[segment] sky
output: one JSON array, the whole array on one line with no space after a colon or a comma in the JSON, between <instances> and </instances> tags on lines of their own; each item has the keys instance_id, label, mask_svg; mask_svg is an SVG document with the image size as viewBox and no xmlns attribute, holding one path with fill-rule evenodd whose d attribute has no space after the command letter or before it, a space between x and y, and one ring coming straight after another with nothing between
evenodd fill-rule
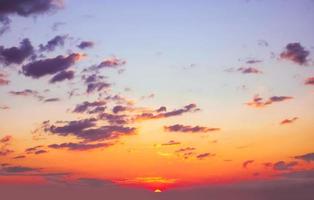
<instances>
[{"instance_id":1,"label":"sky","mask_svg":"<svg viewBox=\"0 0 314 200\"><path fill-rule=\"evenodd\" d=\"M111 199L227 199L234 198L244 200L255 198L264 199L310 199L314 194L314 55L314 0L248 0L222 1L136 0L131 1L113 0L0 0L0 192L12 199L41 199L47 197L54 199L81 198L102 199L106 195Z\"/></svg>"}]
</instances>

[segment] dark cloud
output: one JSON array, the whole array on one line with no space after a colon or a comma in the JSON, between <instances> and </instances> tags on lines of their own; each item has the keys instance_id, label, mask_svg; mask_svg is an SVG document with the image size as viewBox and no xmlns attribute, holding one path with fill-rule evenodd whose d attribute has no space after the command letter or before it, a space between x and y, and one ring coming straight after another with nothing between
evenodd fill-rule
<instances>
[{"instance_id":1,"label":"dark cloud","mask_svg":"<svg viewBox=\"0 0 314 200\"><path fill-rule=\"evenodd\" d=\"M54 51L56 47L63 47L68 36L66 35L59 35L57 36L56 36L47 42L47 44L43 45L42 43L39 47L40 51Z\"/></svg>"},{"instance_id":2,"label":"dark cloud","mask_svg":"<svg viewBox=\"0 0 314 200\"><path fill-rule=\"evenodd\" d=\"M64 122L63 121L64 125L50 125L49 123L45 123L44 126L44 130L45 132L49 132L60 136L74 136L86 142L102 140L109 140L119 138L120 136L127 135L134 135L136 130L135 128L120 126L117 125L99 126L96 125L96 119L92 118L93 119L87 119L75 121Z\"/></svg>"},{"instance_id":3,"label":"dark cloud","mask_svg":"<svg viewBox=\"0 0 314 200\"><path fill-rule=\"evenodd\" d=\"M2 168L5 172L10 173L21 173L30 172L39 171L39 169L38 168L34 168L21 166L10 166Z\"/></svg>"},{"instance_id":4,"label":"dark cloud","mask_svg":"<svg viewBox=\"0 0 314 200\"><path fill-rule=\"evenodd\" d=\"M306 79L305 82L306 85L314 85L314 77L310 77Z\"/></svg>"},{"instance_id":5,"label":"dark cloud","mask_svg":"<svg viewBox=\"0 0 314 200\"><path fill-rule=\"evenodd\" d=\"M12 159L23 159L27 157L24 155L20 155L22 156L17 156Z\"/></svg>"},{"instance_id":6,"label":"dark cloud","mask_svg":"<svg viewBox=\"0 0 314 200\"><path fill-rule=\"evenodd\" d=\"M203 154L198 154L196 157L196 158L201 160L202 159L210 157L215 156L215 154L207 153L201 153Z\"/></svg>"},{"instance_id":7,"label":"dark cloud","mask_svg":"<svg viewBox=\"0 0 314 200\"><path fill-rule=\"evenodd\" d=\"M290 124L296 121L297 119L298 121L298 117L296 117L289 119L285 119L280 122L281 125Z\"/></svg>"},{"instance_id":8,"label":"dark cloud","mask_svg":"<svg viewBox=\"0 0 314 200\"><path fill-rule=\"evenodd\" d=\"M79 184L81 184L85 186L96 187L113 186L117 185L112 182L113 181L99 179L91 178L79 178L78 180Z\"/></svg>"},{"instance_id":9,"label":"dark cloud","mask_svg":"<svg viewBox=\"0 0 314 200\"><path fill-rule=\"evenodd\" d=\"M164 126L164 130L170 132L182 132L199 133L210 132L214 131L218 131L221 129L219 128L213 128L198 126L191 126L187 125L175 124L176 125L168 126Z\"/></svg>"},{"instance_id":10,"label":"dark cloud","mask_svg":"<svg viewBox=\"0 0 314 200\"><path fill-rule=\"evenodd\" d=\"M162 106L155 111L157 112L166 112L167 110L168 109L164 106Z\"/></svg>"},{"instance_id":11,"label":"dark cloud","mask_svg":"<svg viewBox=\"0 0 314 200\"><path fill-rule=\"evenodd\" d=\"M273 169L276 170L281 171L290 170L299 163L294 161L291 162L279 161L273 164Z\"/></svg>"},{"instance_id":12,"label":"dark cloud","mask_svg":"<svg viewBox=\"0 0 314 200\"><path fill-rule=\"evenodd\" d=\"M87 87L86 92L89 93L96 92L94 91L100 92L106 89L110 88L111 84L108 83L104 81L105 77L100 75L94 74L86 76L84 75L82 78L84 81Z\"/></svg>"},{"instance_id":13,"label":"dark cloud","mask_svg":"<svg viewBox=\"0 0 314 200\"><path fill-rule=\"evenodd\" d=\"M185 113L194 112L196 112L200 110L197 106L196 104L189 104L180 109L176 109L172 111L166 112L160 112L156 114L155 113L145 112L141 114L136 116L134 120L137 121L153 119L167 118L170 117L179 116Z\"/></svg>"},{"instance_id":14,"label":"dark cloud","mask_svg":"<svg viewBox=\"0 0 314 200\"><path fill-rule=\"evenodd\" d=\"M280 57L283 59L289 60L300 65L305 65L308 63L308 59L307 58L310 54L310 52L306 50L305 49L300 43L289 43L286 47L285 51L280 54Z\"/></svg>"},{"instance_id":15,"label":"dark cloud","mask_svg":"<svg viewBox=\"0 0 314 200\"><path fill-rule=\"evenodd\" d=\"M4 63L5 65L16 64L21 64L25 60L31 56L34 55L34 49L29 39L25 39L20 42L20 46L18 47L5 48L2 46L0 46L0 63Z\"/></svg>"},{"instance_id":16,"label":"dark cloud","mask_svg":"<svg viewBox=\"0 0 314 200\"><path fill-rule=\"evenodd\" d=\"M166 143L161 144L164 146L177 145L181 144L182 143L172 140L171 140Z\"/></svg>"},{"instance_id":17,"label":"dark cloud","mask_svg":"<svg viewBox=\"0 0 314 200\"><path fill-rule=\"evenodd\" d=\"M62 71L58 73L51 78L49 82L52 83L61 82L65 80L72 80L74 77L74 71Z\"/></svg>"},{"instance_id":18,"label":"dark cloud","mask_svg":"<svg viewBox=\"0 0 314 200\"><path fill-rule=\"evenodd\" d=\"M290 96L273 96L268 99L269 100L265 100L262 98L258 96L260 95L256 95L251 102L246 103L246 105L253 107L259 108L264 107L273 103L280 102L292 99L294 98Z\"/></svg>"},{"instance_id":19,"label":"dark cloud","mask_svg":"<svg viewBox=\"0 0 314 200\"><path fill-rule=\"evenodd\" d=\"M1 0L0 9L0 16L2 15L3 16L12 14L16 14L25 17L32 15L41 14L43 14L53 10L56 9L60 8L63 4L63 0L44 0L46 1L40 0Z\"/></svg>"},{"instance_id":20,"label":"dark cloud","mask_svg":"<svg viewBox=\"0 0 314 200\"><path fill-rule=\"evenodd\" d=\"M111 84L104 82L92 82L94 83L89 83L87 84L87 88L86 92L89 93L96 92L94 91L100 92L104 90L109 88L111 85Z\"/></svg>"},{"instance_id":21,"label":"dark cloud","mask_svg":"<svg viewBox=\"0 0 314 200\"><path fill-rule=\"evenodd\" d=\"M44 153L48 153L48 151L44 150L38 150L34 152L35 155L44 154Z\"/></svg>"},{"instance_id":22,"label":"dark cloud","mask_svg":"<svg viewBox=\"0 0 314 200\"><path fill-rule=\"evenodd\" d=\"M314 153L307 153L307 154L295 156L294 158L297 159L303 160L309 162L314 161Z\"/></svg>"},{"instance_id":23,"label":"dark cloud","mask_svg":"<svg viewBox=\"0 0 314 200\"><path fill-rule=\"evenodd\" d=\"M105 148L114 145L110 143L97 143L93 144L85 143L63 143L61 144L52 144L48 146L49 148L58 149L65 149L75 151L83 151L95 149L101 148Z\"/></svg>"},{"instance_id":24,"label":"dark cloud","mask_svg":"<svg viewBox=\"0 0 314 200\"><path fill-rule=\"evenodd\" d=\"M120 112L126 111L127 109L127 107L119 105L115 106L114 106L112 110L112 112L116 114Z\"/></svg>"},{"instance_id":25,"label":"dark cloud","mask_svg":"<svg viewBox=\"0 0 314 200\"><path fill-rule=\"evenodd\" d=\"M65 70L72 66L72 65L82 57L82 56L83 55L75 53L65 57L60 55L54 58L50 58L42 60L35 61L25 65L22 67L22 71L25 76L29 76L33 78L39 78L46 75L52 75Z\"/></svg>"},{"instance_id":26,"label":"dark cloud","mask_svg":"<svg viewBox=\"0 0 314 200\"><path fill-rule=\"evenodd\" d=\"M193 147L184 147L186 148L181 148L175 151L177 152L177 153L189 151L193 151L197 149Z\"/></svg>"},{"instance_id":27,"label":"dark cloud","mask_svg":"<svg viewBox=\"0 0 314 200\"><path fill-rule=\"evenodd\" d=\"M43 101L47 103L48 102L57 102L61 100L58 98L47 98L49 99L46 99Z\"/></svg>"},{"instance_id":28,"label":"dark cloud","mask_svg":"<svg viewBox=\"0 0 314 200\"><path fill-rule=\"evenodd\" d=\"M251 60L247 60L246 63L249 64L255 64L263 62L262 60L250 59Z\"/></svg>"},{"instance_id":29,"label":"dark cloud","mask_svg":"<svg viewBox=\"0 0 314 200\"><path fill-rule=\"evenodd\" d=\"M48 151L44 149L43 150L44 146L40 145L38 146L37 146L25 149L25 153L30 154L38 155L41 154L48 153Z\"/></svg>"},{"instance_id":30,"label":"dark cloud","mask_svg":"<svg viewBox=\"0 0 314 200\"><path fill-rule=\"evenodd\" d=\"M75 113L81 113L90 112L96 109L97 108L102 107L107 104L106 103L105 101L98 101L90 102L86 101L82 103L77 105L76 106L73 111Z\"/></svg>"},{"instance_id":31,"label":"dark cloud","mask_svg":"<svg viewBox=\"0 0 314 200\"><path fill-rule=\"evenodd\" d=\"M9 94L16 96L21 96L28 97L30 96L36 98L41 101L44 97L39 94L40 93L34 90L26 89L25 90L19 91L10 91Z\"/></svg>"},{"instance_id":32,"label":"dark cloud","mask_svg":"<svg viewBox=\"0 0 314 200\"><path fill-rule=\"evenodd\" d=\"M238 68L238 72L239 71L244 74L259 74L263 73L259 70L253 67L240 67L242 68Z\"/></svg>"},{"instance_id":33,"label":"dark cloud","mask_svg":"<svg viewBox=\"0 0 314 200\"><path fill-rule=\"evenodd\" d=\"M243 162L242 167L244 168L248 168L246 167L254 162L254 160L253 160L247 160Z\"/></svg>"},{"instance_id":34,"label":"dark cloud","mask_svg":"<svg viewBox=\"0 0 314 200\"><path fill-rule=\"evenodd\" d=\"M78 45L76 46L81 49L92 48L94 45L95 44L91 41L83 41Z\"/></svg>"},{"instance_id":35,"label":"dark cloud","mask_svg":"<svg viewBox=\"0 0 314 200\"><path fill-rule=\"evenodd\" d=\"M10 15L14 15L15 14L20 16L27 17L31 15L35 15L47 13L47 12L55 10L63 6L63 0L45 0L47 1L39 0L1 0L0 7L0 35L7 31L9 28L11 21L8 16Z\"/></svg>"}]
</instances>

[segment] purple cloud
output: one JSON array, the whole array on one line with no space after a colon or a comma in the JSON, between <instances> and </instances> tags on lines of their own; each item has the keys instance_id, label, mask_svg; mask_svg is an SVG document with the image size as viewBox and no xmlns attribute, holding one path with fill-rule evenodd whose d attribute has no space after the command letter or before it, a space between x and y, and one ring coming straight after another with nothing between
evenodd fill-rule
<instances>
[{"instance_id":1,"label":"purple cloud","mask_svg":"<svg viewBox=\"0 0 314 200\"><path fill-rule=\"evenodd\" d=\"M74 71L61 71L55 75L51 78L49 82L52 83L61 82L65 80L72 80L74 77Z\"/></svg>"},{"instance_id":2,"label":"purple cloud","mask_svg":"<svg viewBox=\"0 0 314 200\"><path fill-rule=\"evenodd\" d=\"M187 125L175 124L176 125L168 126L164 126L164 130L170 132L183 132L198 133L202 133L215 131L219 131L221 129L219 128L212 128L200 126L191 126Z\"/></svg>"},{"instance_id":3,"label":"purple cloud","mask_svg":"<svg viewBox=\"0 0 314 200\"><path fill-rule=\"evenodd\" d=\"M22 72L25 76L29 76L36 79L47 75L52 75L65 70L72 66L74 63L82 58L82 54L80 54L75 53L65 57L60 55L54 58L50 58L42 60L35 61L30 63L23 66L22 67Z\"/></svg>"},{"instance_id":4,"label":"purple cloud","mask_svg":"<svg viewBox=\"0 0 314 200\"><path fill-rule=\"evenodd\" d=\"M17 64L21 64L25 60L34 54L34 49L29 39L25 39L20 42L20 46L18 47L5 48L2 46L0 46L0 62L6 64L4 65Z\"/></svg>"},{"instance_id":5,"label":"purple cloud","mask_svg":"<svg viewBox=\"0 0 314 200\"><path fill-rule=\"evenodd\" d=\"M289 43L286 47L285 51L280 54L280 57L283 59L289 60L300 65L306 65L308 61L307 57L310 55L310 52L306 50L305 49L300 43Z\"/></svg>"},{"instance_id":6,"label":"purple cloud","mask_svg":"<svg viewBox=\"0 0 314 200\"><path fill-rule=\"evenodd\" d=\"M94 45L95 44L91 41L83 41L78 45L76 46L81 49L92 48Z\"/></svg>"}]
</instances>

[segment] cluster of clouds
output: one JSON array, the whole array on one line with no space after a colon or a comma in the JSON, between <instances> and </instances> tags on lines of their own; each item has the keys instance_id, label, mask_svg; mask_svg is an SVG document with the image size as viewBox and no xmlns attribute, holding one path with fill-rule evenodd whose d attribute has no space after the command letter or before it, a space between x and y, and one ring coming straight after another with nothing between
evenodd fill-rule
<instances>
[{"instance_id":1,"label":"cluster of clouds","mask_svg":"<svg viewBox=\"0 0 314 200\"><path fill-rule=\"evenodd\" d=\"M46 1L40 0L2 0L0 6L0 35L6 32L10 27L11 20L10 17L13 16L19 16L23 17L36 16L53 12L63 7L64 1L62 0L44 0Z\"/></svg>"}]
</instances>

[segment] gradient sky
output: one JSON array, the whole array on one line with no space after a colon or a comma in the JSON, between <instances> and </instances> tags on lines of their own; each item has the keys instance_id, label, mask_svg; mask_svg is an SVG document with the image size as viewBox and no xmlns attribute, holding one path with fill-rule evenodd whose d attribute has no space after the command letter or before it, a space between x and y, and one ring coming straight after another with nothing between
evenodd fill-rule
<instances>
[{"instance_id":1,"label":"gradient sky","mask_svg":"<svg viewBox=\"0 0 314 200\"><path fill-rule=\"evenodd\" d=\"M41 188L51 185L116 185L130 191L133 187L153 191L168 191L199 187L261 182L303 184L309 184L313 188L314 134L314 58L312 53L314 49L314 0L249 0L223 1L136 0L132 1L110 0L77 1L73 0L0 0L0 186L21 185Z\"/></svg>"}]
</instances>

